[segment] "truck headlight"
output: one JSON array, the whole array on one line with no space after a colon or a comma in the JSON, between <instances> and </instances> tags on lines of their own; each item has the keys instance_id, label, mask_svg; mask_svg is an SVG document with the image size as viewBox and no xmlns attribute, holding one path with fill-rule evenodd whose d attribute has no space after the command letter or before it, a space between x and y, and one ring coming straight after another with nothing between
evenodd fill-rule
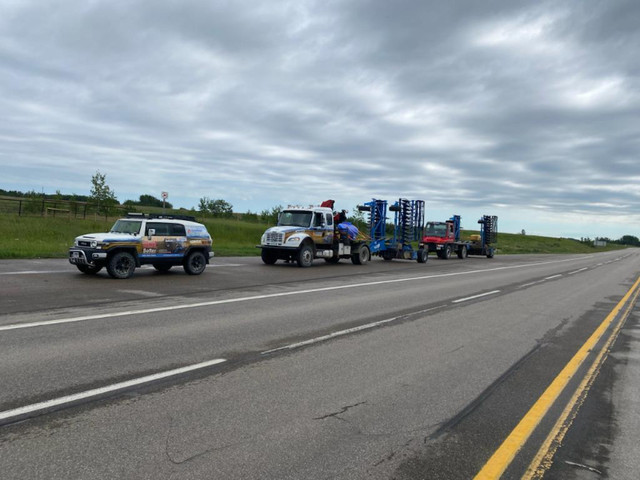
<instances>
[{"instance_id":1,"label":"truck headlight","mask_svg":"<svg viewBox=\"0 0 640 480\"><path fill-rule=\"evenodd\" d=\"M291 237L290 237L285 241L290 242L296 242L296 243L300 242L301 238L298 236L293 236Z\"/></svg>"}]
</instances>

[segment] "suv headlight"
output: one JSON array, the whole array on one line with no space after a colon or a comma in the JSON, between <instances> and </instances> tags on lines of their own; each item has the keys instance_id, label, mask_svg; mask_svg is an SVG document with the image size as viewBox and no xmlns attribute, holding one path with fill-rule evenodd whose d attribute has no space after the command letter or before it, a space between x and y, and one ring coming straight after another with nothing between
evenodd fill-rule
<instances>
[{"instance_id":1,"label":"suv headlight","mask_svg":"<svg viewBox=\"0 0 640 480\"><path fill-rule=\"evenodd\" d=\"M93 241L90 243L90 247L92 248L96 248L98 244L98 242L97 241Z\"/></svg>"}]
</instances>

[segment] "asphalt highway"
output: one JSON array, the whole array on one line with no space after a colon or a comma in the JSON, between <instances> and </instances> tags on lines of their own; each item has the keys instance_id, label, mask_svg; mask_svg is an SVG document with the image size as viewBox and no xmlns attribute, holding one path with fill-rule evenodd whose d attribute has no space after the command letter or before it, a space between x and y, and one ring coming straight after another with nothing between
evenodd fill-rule
<instances>
[{"instance_id":1,"label":"asphalt highway","mask_svg":"<svg viewBox=\"0 0 640 480\"><path fill-rule=\"evenodd\" d=\"M431 257L427 263L375 260L360 267L345 261L332 266L319 259L307 270L281 262L267 267L257 258L215 258L203 275L193 277L176 268L165 274L141 267L130 280L112 280L104 271L95 276L81 274L65 260L0 261L0 469L2 479L208 478L217 479L350 479L583 478L637 478L638 400L639 325L640 250L626 250L588 255L519 255L441 260Z\"/></svg>"}]
</instances>

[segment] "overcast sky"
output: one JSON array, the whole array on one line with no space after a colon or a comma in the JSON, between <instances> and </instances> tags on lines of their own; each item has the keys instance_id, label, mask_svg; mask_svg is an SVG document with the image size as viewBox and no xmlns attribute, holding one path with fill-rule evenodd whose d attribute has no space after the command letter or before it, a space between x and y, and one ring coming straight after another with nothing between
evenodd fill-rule
<instances>
[{"instance_id":1,"label":"overcast sky","mask_svg":"<svg viewBox=\"0 0 640 480\"><path fill-rule=\"evenodd\" d=\"M329 197L348 210L372 198L395 199L402 197L426 200L428 218L442 220L456 213L463 214L463 227L473 229L482 213L499 215L501 231L571 237L640 235L640 3L636 1L554 1L296 0L286 1L174 0L0 0L0 139L0 189L88 194L95 171L103 173L120 202L167 191L174 207L197 207L200 197L224 198L239 212L260 211L278 205L318 203Z\"/></svg>"}]
</instances>

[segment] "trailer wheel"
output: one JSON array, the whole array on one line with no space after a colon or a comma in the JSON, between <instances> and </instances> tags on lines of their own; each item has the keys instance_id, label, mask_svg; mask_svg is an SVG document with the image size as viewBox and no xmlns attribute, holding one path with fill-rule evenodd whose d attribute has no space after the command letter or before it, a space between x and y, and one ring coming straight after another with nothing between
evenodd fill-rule
<instances>
[{"instance_id":1,"label":"trailer wheel","mask_svg":"<svg viewBox=\"0 0 640 480\"><path fill-rule=\"evenodd\" d=\"M352 263L356 265L365 265L370 258L370 252L368 247L363 245L360 248L357 253L352 255Z\"/></svg>"},{"instance_id":2,"label":"trailer wheel","mask_svg":"<svg viewBox=\"0 0 640 480\"><path fill-rule=\"evenodd\" d=\"M298 266L303 268L310 267L312 264L314 255L313 252L313 248L308 244L304 244L300 249L297 258L297 262Z\"/></svg>"},{"instance_id":3,"label":"trailer wheel","mask_svg":"<svg viewBox=\"0 0 640 480\"><path fill-rule=\"evenodd\" d=\"M494 256L494 251L493 249L489 249L486 255L487 258L493 258Z\"/></svg>"},{"instance_id":4,"label":"trailer wheel","mask_svg":"<svg viewBox=\"0 0 640 480\"><path fill-rule=\"evenodd\" d=\"M417 252L417 262L420 263L426 263L428 259L428 252L425 248L420 248Z\"/></svg>"},{"instance_id":5,"label":"trailer wheel","mask_svg":"<svg viewBox=\"0 0 640 480\"><path fill-rule=\"evenodd\" d=\"M459 248L457 253L458 257L458 258L463 259L467 258L468 254L468 250L466 246L465 245L461 245Z\"/></svg>"}]
</instances>

